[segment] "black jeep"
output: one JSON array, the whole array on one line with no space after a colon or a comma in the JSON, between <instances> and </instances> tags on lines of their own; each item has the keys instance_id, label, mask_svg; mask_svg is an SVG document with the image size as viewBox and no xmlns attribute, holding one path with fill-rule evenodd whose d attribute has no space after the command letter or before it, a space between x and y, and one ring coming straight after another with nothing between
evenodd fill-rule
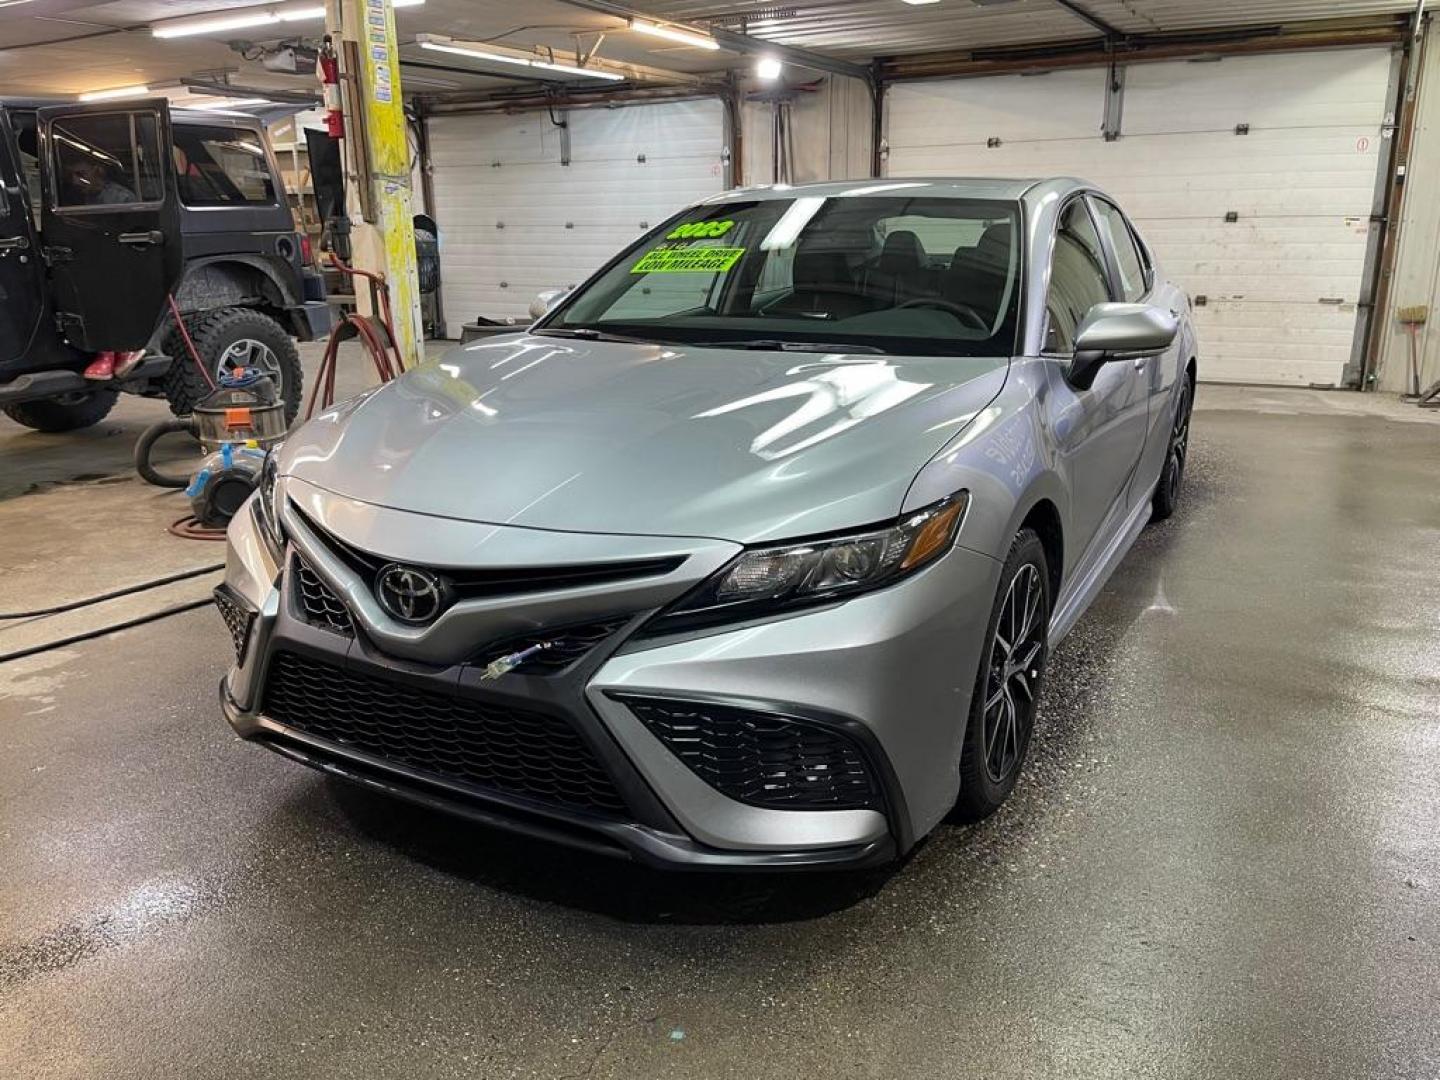
<instances>
[{"instance_id":1,"label":"black jeep","mask_svg":"<svg viewBox=\"0 0 1440 1080\"><path fill-rule=\"evenodd\" d=\"M95 424L110 411L120 391L166 398L174 412L185 415L209 389L209 380L234 367L259 367L272 375L293 419L301 397L303 379L294 339L309 341L328 332L331 317L320 275L309 265L308 240L298 233L271 149L258 120L213 112L171 112L164 98L81 105L0 98L0 406L11 419L42 431L64 431ZM121 380L97 383L81 376L97 352L141 350L146 357ZM196 365L170 312L172 295L208 376Z\"/></svg>"}]
</instances>

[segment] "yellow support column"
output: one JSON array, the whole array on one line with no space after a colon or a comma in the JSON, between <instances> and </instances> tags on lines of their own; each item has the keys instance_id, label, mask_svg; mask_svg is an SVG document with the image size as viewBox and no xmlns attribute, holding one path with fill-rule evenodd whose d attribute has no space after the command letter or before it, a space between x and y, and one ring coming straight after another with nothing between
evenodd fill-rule
<instances>
[{"instance_id":1,"label":"yellow support column","mask_svg":"<svg viewBox=\"0 0 1440 1080\"><path fill-rule=\"evenodd\" d=\"M348 205L352 226L353 266L384 275L389 287L398 348L408 368L423 360L423 329L412 213L412 183L406 121L403 109L394 9L390 0L329 0L327 22L341 46L338 50L344 85L346 154L350 175ZM367 288L357 279L356 292L361 314L371 314Z\"/></svg>"}]
</instances>

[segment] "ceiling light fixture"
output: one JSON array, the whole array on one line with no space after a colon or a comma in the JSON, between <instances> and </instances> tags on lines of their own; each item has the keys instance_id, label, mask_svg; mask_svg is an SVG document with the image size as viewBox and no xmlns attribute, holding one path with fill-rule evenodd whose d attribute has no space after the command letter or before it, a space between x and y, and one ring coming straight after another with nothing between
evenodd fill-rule
<instances>
[{"instance_id":1,"label":"ceiling light fixture","mask_svg":"<svg viewBox=\"0 0 1440 1080\"><path fill-rule=\"evenodd\" d=\"M773 81L779 78L783 70L783 63L775 56L762 56L757 61L754 69L756 77L764 81Z\"/></svg>"},{"instance_id":2,"label":"ceiling light fixture","mask_svg":"<svg viewBox=\"0 0 1440 1080\"><path fill-rule=\"evenodd\" d=\"M939 3L941 0L902 0L902 2L912 6L921 6Z\"/></svg>"},{"instance_id":3,"label":"ceiling light fixture","mask_svg":"<svg viewBox=\"0 0 1440 1080\"><path fill-rule=\"evenodd\" d=\"M89 102L148 96L151 89L145 85L132 85L132 86L112 88L88 92L78 95L78 100L82 102Z\"/></svg>"},{"instance_id":4,"label":"ceiling light fixture","mask_svg":"<svg viewBox=\"0 0 1440 1080\"><path fill-rule=\"evenodd\" d=\"M633 18L629 22L630 28L637 32L708 50L718 50L720 46L713 37L700 31L678 26L653 22L645 19Z\"/></svg>"},{"instance_id":5,"label":"ceiling light fixture","mask_svg":"<svg viewBox=\"0 0 1440 1080\"><path fill-rule=\"evenodd\" d=\"M166 23L151 26L152 36L161 39L168 39L219 33L234 30L247 29L285 22L303 21L324 18L325 12L323 5L312 5L302 7L278 8L244 11L218 17Z\"/></svg>"},{"instance_id":6,"label":"ceiling light fixture","mask_svg":"<svg viewBox=\"0 0 1440 1080\"><path fill-rule=\"evenodd\" d=\"M503 63L524 67L548 70L571 75L576 75L612 81L624 80L624 75L601 70L545 61L538 59L471 48L433 40L418 40L419 46L424 49L453 54L489 62Z\"/></svg>"}]
</instances>

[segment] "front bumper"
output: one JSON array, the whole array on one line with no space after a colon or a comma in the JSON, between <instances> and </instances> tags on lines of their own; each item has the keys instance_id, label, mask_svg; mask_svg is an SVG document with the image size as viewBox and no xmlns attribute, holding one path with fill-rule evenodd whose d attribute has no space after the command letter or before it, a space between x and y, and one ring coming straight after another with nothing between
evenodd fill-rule
<instances>
[{"instance_id":1,"label":"front bumper","mask_svg":"<svg viewBox=\"0 0 1440 1080\"><path fill-rule=\"evenodd\" d=\"M851 866L884 862L905 851L947 812L956 795L963 723L998 565L960 548L916 578L877 594L802 615L683 639L640 641L632 632L659 603L653 586L624 629L564 675L537 677L512 673L487 682L453 647L479 625L435 626L431 641L385 621L318 541L313 519L325 517L323 499L296 489L307 516L286 518L294 557L303 556L351 610L357 632L348 639L310 625L297 614L276 559L260 539L250 513L238 514L231 527L226 592L251 615L238 663L221 686L222 706L236 732L298 761L377 790L511 830L661 866L722 869ZM410 688L418 695L441 692L475 708L512 707L562 716L580 735L624 798L624 820L465 784L278 721L265 710L270 661L281 652L319 666ZM777 809L730 797L708 784L642 722L629 702L637 698L751 709L842 733L863 751L881 795L871 807L843 809ZM687 572L701 578L729 558L731 548L710 545ZM545 600L509 600L504 617L552 618ZM434 535L437 529L464 531L472 525L425 521L432 553L466 538ZM387 550L374 527L346 539ZM393 527L398 512L368 509ZM667 586L675 596L694 583L678 579ZM326 525L355 526L336 514Z\"/></svg>"}]
</instances>

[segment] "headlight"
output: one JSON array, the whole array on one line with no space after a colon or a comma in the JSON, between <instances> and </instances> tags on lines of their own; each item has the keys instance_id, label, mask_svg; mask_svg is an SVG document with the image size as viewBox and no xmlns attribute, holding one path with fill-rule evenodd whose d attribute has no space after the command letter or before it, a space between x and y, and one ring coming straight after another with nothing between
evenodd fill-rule
<instances>
[{"instance_id":1,"label":"headlight","mask_svg":"<svg viewBox=\"0 0 1440 1080\"><path fill-rule=\"evenodd\" d=\"M668 632L843 599L889 585L929 565L950 549L968 504L968 492L961 492L883 528L841 537L748 550L652 622L649 632Z\"/></svg>"},{"instance_id":2,"label":"headlight","mask_svg":"<svg viewBox=\"0 0 1440 1080\"><path fill-rule=\"evenodd\" d=\"M277 497L278 465L276 458L279 444L268 451L260 469L256 498L256 517L265 540L277 556L284 551L284 536L279 519L279 509L276 501Z\"/></svg>"}]
</instances>

